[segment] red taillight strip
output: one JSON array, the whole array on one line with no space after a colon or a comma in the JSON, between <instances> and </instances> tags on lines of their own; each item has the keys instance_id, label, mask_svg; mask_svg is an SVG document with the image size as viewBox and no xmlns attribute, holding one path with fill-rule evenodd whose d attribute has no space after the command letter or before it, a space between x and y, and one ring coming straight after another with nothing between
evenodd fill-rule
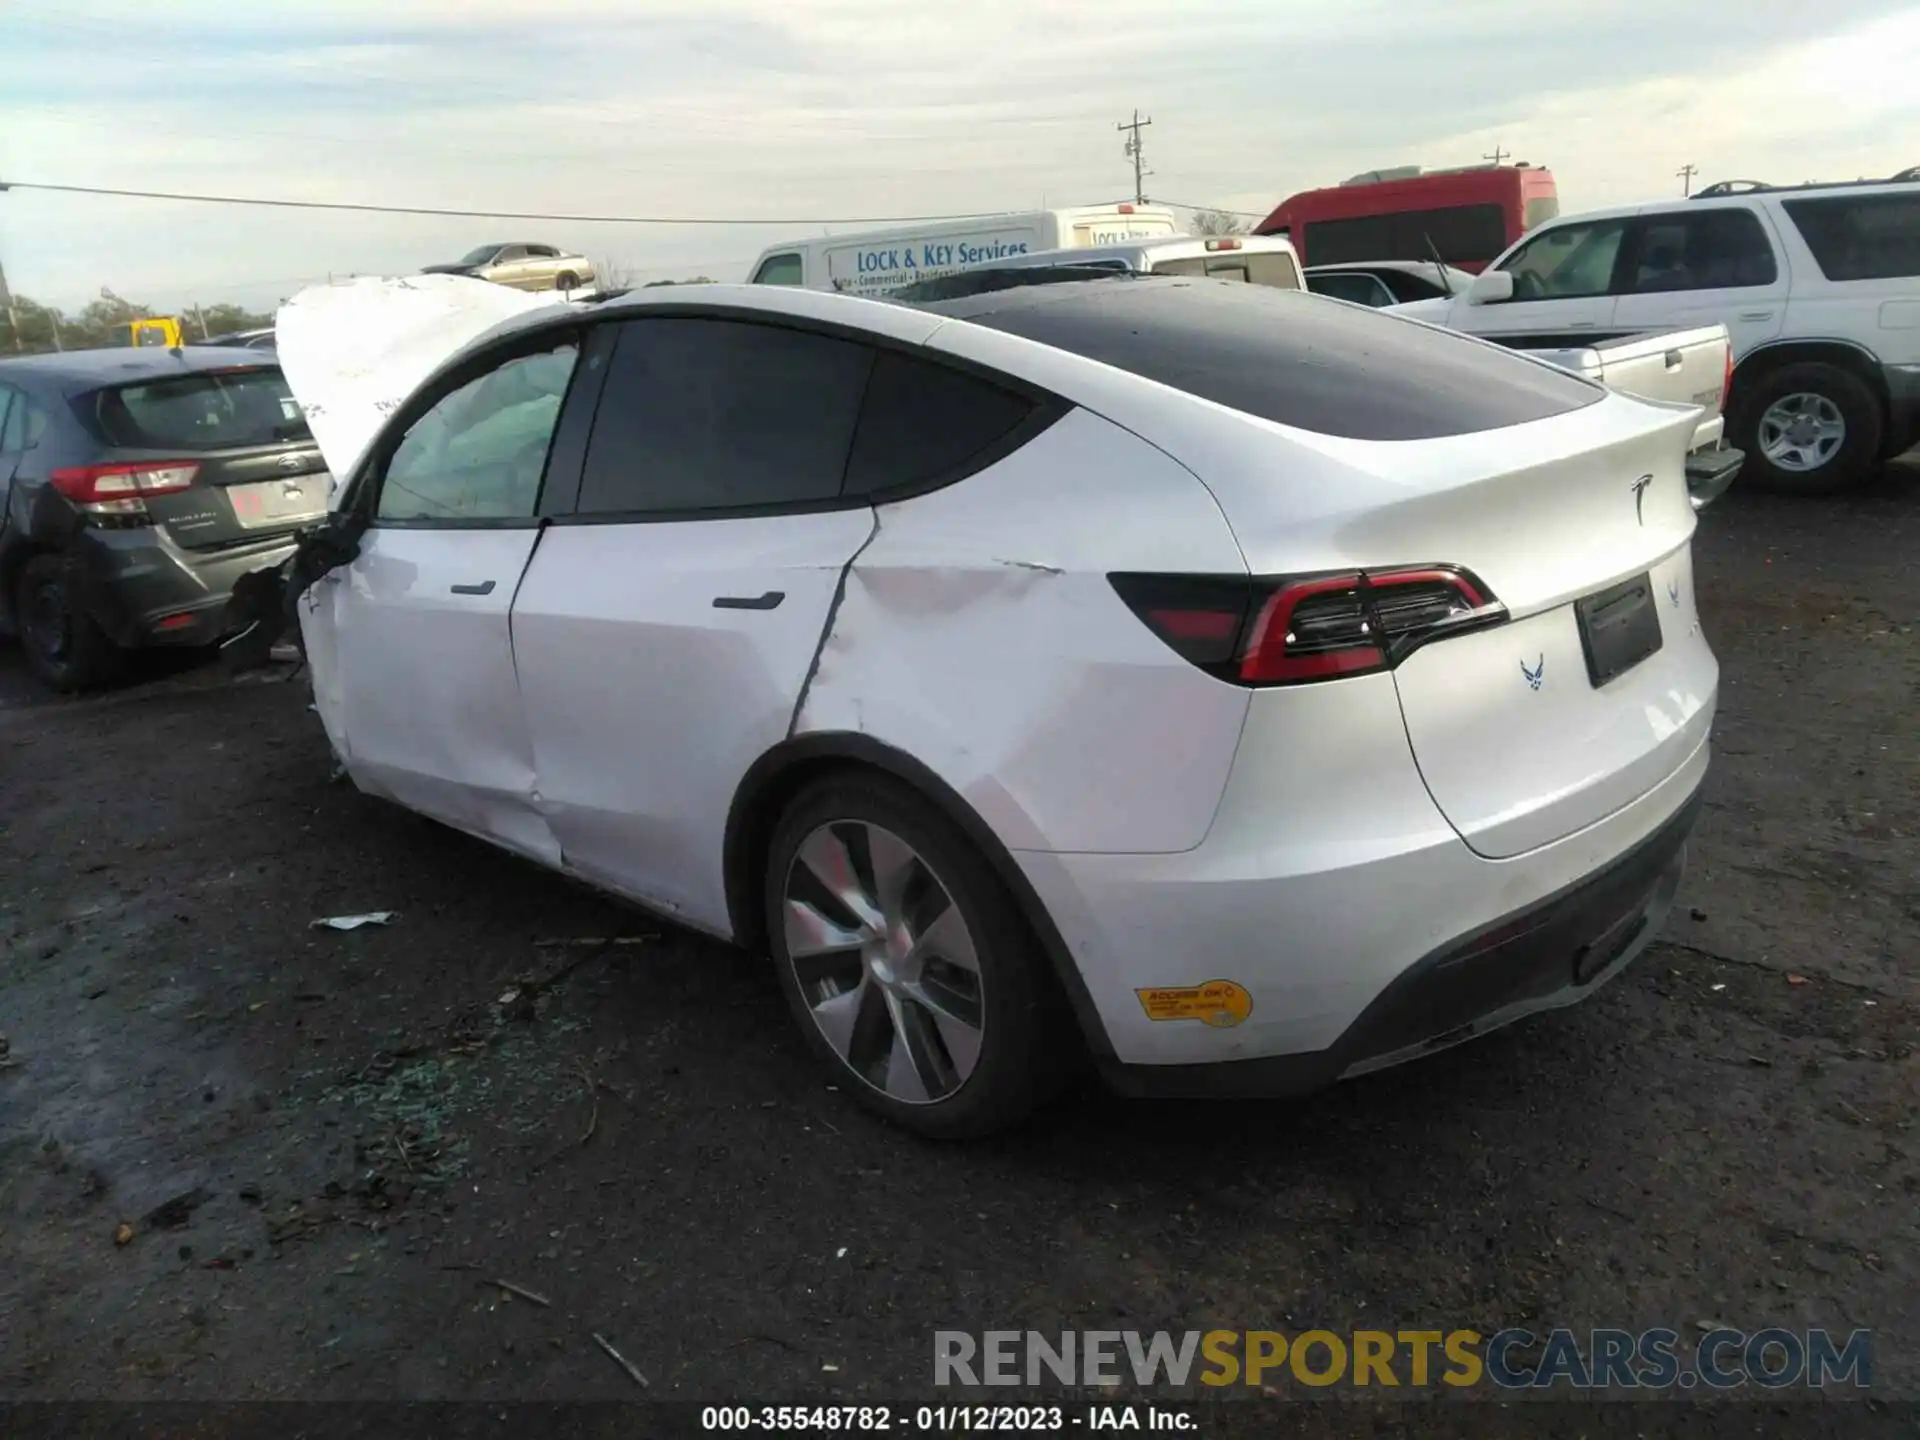
<instances>
[{"instance_id":1,"label":"red taillight strip","mask_svg":"<svg viewBox=\"0 0 1920 1440\"><path fill-rule=\"evenodd\" d=\"M79 504L93 504L111 501L135 500L146 496L170 493L190 488L200 468L199 461L180 459L161 459L87 466L56 468L49 473L49 481L58 493ZM102 494L100 481L120 476L157 475L163 472L173 472L173 476L165 481L135 481L127 488L115 487Z\"/></svg>"},{"instance_id":2,"label":"red taillight strip","mask_svg":"<svg viewBox=\"0 0 1920 1440\"><path fill-rule=\"evenodd\" d=\"M1328 679L1389 668L1389 639L1368 599L1371 594L1414 585L1445 585L1461 597L1472 611L1483 611L1490 603L1484 587L1466 573L1452 568L1426 567L1382 571L1358 572L1283 584L1263 606L1252 629L1238 671L1244 682L1272 684ZM1288 653L1288 641L1294 615L1302 603L1320 595L1355 592L1366 628L1375 635L1376 640L1306 655ZM1404 638L1417 645L1421 637L1417 635Z\"/></svg>"}]
</instances>

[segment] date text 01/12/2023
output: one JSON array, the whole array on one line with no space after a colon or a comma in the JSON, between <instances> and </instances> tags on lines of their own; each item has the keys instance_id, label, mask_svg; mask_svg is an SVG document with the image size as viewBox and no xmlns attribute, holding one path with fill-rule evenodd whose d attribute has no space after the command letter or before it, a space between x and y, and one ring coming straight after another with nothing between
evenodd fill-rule
<instances>
[{"instance_id":1,"label":"date text 01/12/2023","mask_svg":"<svg viewBox=\"0 0 1920 1440\"><path fill-rule=\"evenodd\" d=\"M1194 1415L1180 1409L1121 1404L1082 1406L943 1405L894 1408L890 1406L707 1406L700 1413L703 1431L754 1433L825 1432L871 1433L892 1432L945 1435L964 1433L1039 1433L1129 1431L1191 1432L1197 1428Z\"/></svg>"}]
</instances>

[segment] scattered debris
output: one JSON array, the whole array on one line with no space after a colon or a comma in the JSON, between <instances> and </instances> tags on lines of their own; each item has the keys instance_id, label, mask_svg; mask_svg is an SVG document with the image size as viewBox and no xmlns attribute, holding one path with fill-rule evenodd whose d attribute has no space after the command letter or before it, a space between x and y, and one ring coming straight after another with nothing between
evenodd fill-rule
<instances>
[{"instance_id":1,"label":"scattered debris","mask_svg":"<svg viewBox=\"0 0 1920 1440\"><path fill-rule=\"evenodd\" d=\"M1809 982L1806 976L1794 973L1790 973L1786 976L1786 980L1789 985L1797 987L1806 985Z\"/></svg>"},{"instance_id":2,"label":"scattered debris","mask_svg":"<svg viewBox=\"0 0 1920 1440\"><path fill-rule=\"evenodd\" d=\"M377 911L360 914L325 917L312 921L310 928L348 932L369 926L387 926L392 924L397 917L397 911Z\"/></svg>"},{"instance_id":3,"label":"scattered debris","mask_svg":"<svg viewBox=\"0 0 1920 1440\"><path fill-rule=\"evenodd\" d=\"M117 1226L114 1235L114 1241L117 1246L125 1246L133 1240L135 1232L131 1224L123 1222Z\"/></svg>"},{"instance_id":4,"label":"scattered debris","mask_svg":"<svg viewBox=\"0 0 1920 1440\"><path fill-rule=\"evenodd\" d=\"M1773 1064L1773 1060L1757 1055L1750 1054L1745 1057L1748 1064L1756 1067L1771 1068Z\"/></svg>"},{"instance_id":5,"label":"scattered debris","mask_svg":"<svg viewBox=\"0 0 1920 1440\"><path fill-rule=\"evenodd\" d=\"M1695 922L1705 922L1708 918L1708 913L1705 909L1698 907L1693 907L1690 911L1690 919Z\"/></svg>"},{"instance_id":6,"label":"scattered debris","mask_svg":"<svg viewBox=\"0 0 1920 1440\"><path fill-rule=\"evenodd\" d=\"M1714 984L1710 987L1711 991L1715 993L1724 992L1727 988L1726 984L1723 982Z\"/></svg>"},{"instance_id":7,"label":"scattered debris","mask_svg":"<svg viewBox=\"0 0 1920 1440\"><path fill-rule=\"evenodd\" d=\"M197 1187L189 1191L173 1196L148 1212L143 1218L143 1224L150 1228L176 1228L188 1223L194 1210L204 1204L210 1198L210 1192Z\"/></svg>"},{"instance_id":8,"label":"scattered debris","mask_svg":"<svg viewBox=\"0 0 1920 1440\"><path fill-rule=\"evenodd\" d=\"M539 939L535 943L537 948L594 948L644 945L658 938L658 932L649 932L638 935L617 937L560 937Z\"/></svg>"},{"instance_id":9,"label":"scattered debris","mask_svg":"<svg viewBox=\"0 0 1920 1440\"><path fill-rule=\"evenodd\" d=\"M848 1247L842 1246L836 1252L836 1259L844 1259L848 1253Z\"/></svg>"},{"instance_id":10,"label":"scattered debris","mask_svg":"<svg viewBox=\"0 0 1920 1440\"><path fill-rule=\"evenodd\" d=\"M826 1373L837 1373L840 1367L836 1364L830 1363L823 1363L821 1367L822 1371Z\"/></svg>"},{"instance_id":11,"label":"scattered debris","mask_svg":"<svg viewBox=\"0 0 1920 1440\"><path fill-rule=\"evenodd\" d=\"M485 1283L511 1295L520 1297L542 1308L551 1308L551 1301L546 1297L505 1279L495 1279Z\"/></svg>"},{"instance_id":12,"label":"scattered debris","mask_svg":"<svg viewBox=\"0 0 1920 1440\"><path fill-rule=\"evenodd\" d=\"M605 1338L597 1332L593 1332L592 1337L596 1344L611 1358L636 1382L643 1388L650 1388L647 1378Z\"/></svg>"}]
</instances>

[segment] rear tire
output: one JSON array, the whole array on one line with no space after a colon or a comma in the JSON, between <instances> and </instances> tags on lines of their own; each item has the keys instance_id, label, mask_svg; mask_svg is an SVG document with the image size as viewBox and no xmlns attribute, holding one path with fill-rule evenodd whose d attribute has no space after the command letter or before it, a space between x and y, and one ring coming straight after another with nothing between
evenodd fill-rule
<instances>
[{"instance_id":1,"label":"rear tire","mask_svg":"<svg viewBox=\"0 0 1920 1440\"><path fill-rule=\"evenodd\" d=\"M578 276L572 271L563 271L556 277L555 286L556 290L564 292L570 291L578 287L579 282Z\"/></svg>"},{"instance_id":2,"label":"rear tire","mask_svg":"<svg viewBox=\"0 0 1920 1440\"><path fill-rule=\"evenodd\" d=\"M63 555L38 555L23 565L18 582L15 613L20 642L30 667L43 683L61 694L101 688L120 676L127 656L89 616L75 608L71 561Z\"/></svg>"},{"instance_id":3,"label":"rear tire","mask_svg":"<svg viewBox=\"0 0 1920 1440\"><path fill-rule=\"evenodd\" d=\"M1750 483L1782 493L1820 495L1835 493L1868 478L1879 462L1884 418L1877 398L1862 379L1836 365L1810 362L1788 365L1761 377L1741 399L1731 425L1733 443L1748 455L1742 478Z\"/></svg>"},{"instance_id":4,"label":"rear tire","mask_svg":"<svg viewBox=\"0 0 1920 1440\"><path fill-rule=\"evenodd\" d=\"M1049 1011L1039 948L1012 899L985 859L949 819L918 793L889 777L850 772L823 778L801 791L785 809L773 834L762 891L767 933L781 983L809 1047L860 1102L898 1125L934 1139L973 1139L1019 1123L1053 1086L1045 1052Z\"/></svg>"}]
</instances>

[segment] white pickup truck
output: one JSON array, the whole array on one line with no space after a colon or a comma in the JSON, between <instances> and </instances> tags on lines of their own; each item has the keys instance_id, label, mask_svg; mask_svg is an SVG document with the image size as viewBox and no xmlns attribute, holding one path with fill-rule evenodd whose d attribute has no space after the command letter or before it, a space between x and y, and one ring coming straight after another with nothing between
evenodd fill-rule
<instances>
[{"instance_id":1,"label":"white pickup truck","mask_svg":"<svg viewBox=\"0 0 1920 1440\"><path fill-rule=\"evenodd\" d=\"M1643 332L1570 347L1547 347L1526 343L1526 337L1481 336L1574 372L1622 393L1656 401L1697 406L1702 409L1685 469L1696 511L1723 494L1743 467L1744 454L1724 445L1724 408L1732 377L1731 338L1725 326L1718 324L1682 330Z\"/></svg>"}]
</instances>

